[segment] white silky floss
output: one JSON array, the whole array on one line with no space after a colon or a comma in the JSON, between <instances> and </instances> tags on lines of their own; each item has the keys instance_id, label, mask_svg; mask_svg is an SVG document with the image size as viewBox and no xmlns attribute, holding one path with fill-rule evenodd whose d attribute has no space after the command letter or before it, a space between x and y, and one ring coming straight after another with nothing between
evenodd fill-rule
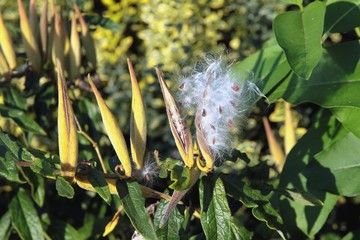
<instances>
[{"instance_id":1,"label":"white silky floss","mask_svg":"<svg viewBox=\"0 0 360 240\"><path fill-rule=\"evenodd\" d=\"M233 148L233 141L236 136L232 133L239 131L240 125L245 118L247 113L254 104L258 95L265 97L254 83L250 80L240 79L232 73L230 69L231 65L227 65L221 58L206 58L203 64L197 64L201 67L195 68L191 75L180 80L179 91L179 98L181 106L189 111L195 111L196 116L200 117L200 128L206 139L206 141L212 152L214 159L220 159L224 153L230 153Z\"/></svg>"}]
</instances>

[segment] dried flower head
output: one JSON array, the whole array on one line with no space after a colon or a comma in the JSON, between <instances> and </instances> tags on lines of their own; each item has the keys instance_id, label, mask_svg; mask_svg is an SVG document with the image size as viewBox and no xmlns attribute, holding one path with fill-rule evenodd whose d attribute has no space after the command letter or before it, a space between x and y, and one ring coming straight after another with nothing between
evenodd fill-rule
<instances>
[{"instance_id":1,"label":"dried flower head","mask_svg":"<svg viewBox=\"0 0 360 240\"><path fill-rule=\"evenodd\" d=\"M234 133L239 131L248 111L255 102L257 95L264 96L251 79L240 78L231 72L231 64L227 64L221 57L216 58L210 56L196 66L192 73L187 77L181 79L179 85L179 94L178 96L181 106L189 111L195 112L198 123L198 128L200 129L211 152L213 159L220 159L222 154L230 152L233 147Z\"/></svg>"}]
</instances>

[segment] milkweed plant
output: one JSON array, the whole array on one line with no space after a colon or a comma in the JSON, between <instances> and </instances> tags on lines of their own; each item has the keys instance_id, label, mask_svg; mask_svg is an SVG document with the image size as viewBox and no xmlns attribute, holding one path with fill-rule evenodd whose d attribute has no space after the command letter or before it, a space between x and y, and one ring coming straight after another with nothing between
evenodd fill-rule
<instances>
[{"instance_id":1,"label":"milkweed plant","mask_svg":"<svg viewBox=\"0 0 360 240\"><path fill-rule=\"evenodd\" d=\"M163 141L149 137L148 126L155 119L149 119L146 92L141 85L131 60L126 59L130 77L131 95L128 133L121 129L113 107L109 105L97 70L98 64L93 37L87 22L92 16L84 17L76 3L72 4L70 13L65 13L51 1L45 0L40 18L36 14L35 1L30 1L28 14L21 0L17 0L23 44L20 53L0 12L0 118L0 159L1 193L8 208L2 209L0 238L43 239L83 239L104 237L126 239L208 239L309 239L335 232L352 240L359 234L349 224L347 231L335 228L338 214L336 204L344 204L360 192L358 183L348 184L356 179L359 160L356 153L360 145L357 119L360 103L356 93L359 89L359 23L358 6L348 1L314 1L304 5L298 1L287 1L297 9L279 14L273 21L274 36L258 51L241 61L229 61L226 54L204 54L204 58L196 63L187 74L175 76L162 73L160 65L154 66L153 73L158 79L155 89L162 97L162 112L158 117L166 116L172 138L160 149L153 149L153 141ZM258 119L255 129L264 133L264 138L266 158L253 159L241 146L248 121L255 106ZM307 129L303 128L299 110L303 103L308 103ZM49 148L36 147L31 139L46 138ZM282 130L274 132L273 128L280 125ZM170 150L174 144L176 151Z\"/></svg>"}]
</instances>

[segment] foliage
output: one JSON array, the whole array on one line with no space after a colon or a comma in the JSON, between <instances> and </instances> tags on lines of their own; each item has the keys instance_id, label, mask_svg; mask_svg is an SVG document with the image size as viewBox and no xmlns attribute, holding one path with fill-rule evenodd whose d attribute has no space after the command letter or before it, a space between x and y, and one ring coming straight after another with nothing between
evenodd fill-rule
<instances>
[{"instance_id":1,"label":"foliage","mask_svg":"<svg viewBox=\"0 0 360 240\"><path fill-rule=\"evenodd\" d=\"M295 0L287 0L287 4L222 2L218 3L160 2L103 1L104 10L98 14L82 14L77 4L67 2L59 3L62 9L52 1L45 1L36 8L33 0L25 6L18 0L19 13L13 22L0 21L0 115L0 179L2 202L0 224L0 239L94 239L102 237L128 239L132 236L142 239L318 239L356 239L359 235L359 219L352 219L353 213L343 218L341 210L348 207L358 208L360 189L358 182L360 135L358 124L360 80L359 1L302 2ZM194 72L180 81L179 91L185 87L181 83L191 84L190 92L174 97L171 89L177 82L167 80L160 69L184 74L193 68L180 69L184 61L191 63L198 56L209 50L216 51L224 46L230 46L233 52L227 59L246 56L243 61L227 66L223 60L208 58L204 68L194 67ZM259 11L258 15L273 23L273 35L264 23L262 31L272 37L255 52L249 39L259 41L251 32L251 27L242 27L255 9ZM247 140L238 143L238 133L231 123L242 124L247 113L250 117L243 133ZM255 100L260 100L252 113L244 112ZM129 58L126 71L125 52L138 63L133 67ZM186 103L182 100L193 95L185 118ZM236 109L225 113L233 118L223 122L224 109ZM91 8L87 1L78 1L81 9ZM214 151L220 147L214 139L220 139L224 151ZM10 15L4 11L0 16L0 20L8 19ZM219 128L227 129L223 138L213 138L223 133ZM282 13L274 13L285 6L290 10ZM150 73L149 68L163 63ZM160 84L153 81L156 72ZM11 4L6 3L5 9L11 9ZM219 92L221 99L213 100ZM124 80L114 84L116 78Z\"/></svg>"}]
</instances>

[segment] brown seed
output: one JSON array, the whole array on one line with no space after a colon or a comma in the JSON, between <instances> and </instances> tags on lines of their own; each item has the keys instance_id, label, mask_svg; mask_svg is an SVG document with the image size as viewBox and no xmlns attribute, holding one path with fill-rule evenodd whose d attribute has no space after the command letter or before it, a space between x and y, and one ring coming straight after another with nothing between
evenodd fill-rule
<instances>
[{"instance_id":1,"label":"brown seed","mask_svg":"<svg viewBox=\"0 0 360 240\"><path fill-rule=\"evenodd\" d=\"M215 136L212 140L212 144L215 145L216 141Z\"/></svg>"},{"instance_id":2,"label":"brown seed","mask_svg":"<svg viewBox=\"0 0 360 240\"><path fill-rule=\"evenodd\" d=\"M210 127L214 130L216 130L215 126L211 124L210 123Z\"/></svg>"},{"instance_id":3,"label":"brown seed","mask_svg":"<svg viewBox=\"0 0 360 240\"><path fill-rule=\"evenodd\" d=\"M232 128L234 127L234 123L232 119L229 119L228 121L228 125L231 129Z\"/></svg>"},{"instance_id":4,"label":"brown seed","mask_svg":"<svg viewBox=\"0 0 360 240\"><path fill-rule=\"evenodd\" d=\"M231 87L233 91L238 92L240 89L240 87L234 84L231 86Z\"/></svg>"},{"instance_id":5,"label":"brown seed","mask_svg":"<svg viewBox=\"0 0 360 240\"><path fill-rule=\"evenodd\" d=\"M179 87L180 90L183 90L185 85L185 83L182 83Z\"/></svg>"},{"instance_id":6,"label":"brown seed","mask_svg":"<svg viewBox=\"0 0 360 240\"><path fill-rule=\"evenodd\" d=\"M222 109L220 105L218 108L219 114L222 114Z\"/></svg>"},{"instance_id":7,"label":"brown seed","mask_svg":"<svg viewBox=\"0 0 360 240\"><path fill-rule=\"evenodd\" d=\"M206 110L204 108L202 111L202 116L205 117L206 115Z\"/></svg>"}]
</instances>

